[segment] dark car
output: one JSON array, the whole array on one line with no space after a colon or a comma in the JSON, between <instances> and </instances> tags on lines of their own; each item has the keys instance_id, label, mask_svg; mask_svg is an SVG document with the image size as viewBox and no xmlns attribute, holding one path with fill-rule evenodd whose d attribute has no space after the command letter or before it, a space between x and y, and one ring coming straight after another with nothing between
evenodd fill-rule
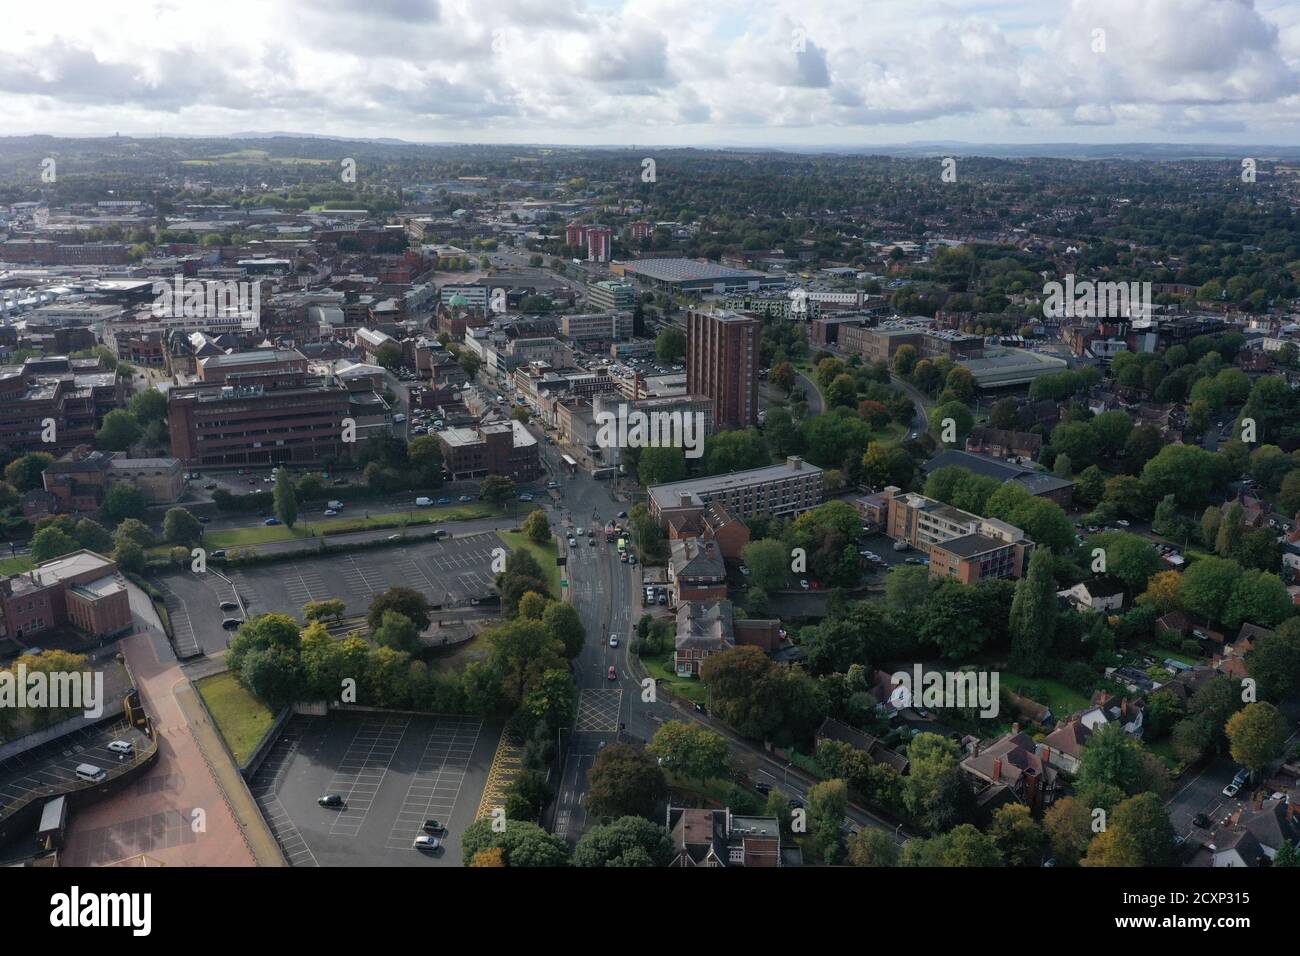
<instances>
[{"instance_id":1,"label":"dark car","mask_svg":"<svg viewBox=\"0 0 1300 956\"><path fill-rule=\"evenodd\" d=\"M694 705L694 709L698 712L702 714L707 714L707 708L705 704L697 701Z\"/></svg>"},{"instance_id":2,"label":"dark car","mask_svg":"<svg viewBox=\"0 0 1300 956\"><path fill-rule=\"evenodd\" d=\"M753 786L754 790L760 794L765 796L770 794L772 788L769 784L763 783L755 783Z\"/></svg>"},{"instance_id":3,"label":"dark car","mask_svg":"<svg viewBox=\"0 0 1300 956\"><path fill-rule=\"evenodd\" d=\"M1209 829L1211 826L1211 819L1204 813L1197 813L1192 820L1194 826L1203 829Z\"/></svg>"},{"instance_id":4,"label":"dark car","mask_svg":"<svg viewBox=\"0 0 1300 956\"><path fill-rule=\"evenodd\" d=\"M422 825L422 830L426 833L438 836L444 835L447 831L446 826L436 819L426 819Z\"/></svg>"},{"instance_id":5,"label":"dark car","mask_svg":"<svg viewBox=\"0 0 1300 956\"><path fill-rule=\"evenodd\" d=\"M342 795L335 793L327 793L318 798L318 805L329 808L344 808L346 805Z\"/></svg>"},{"instance_id":6,"label":"dark car","mask_svg":"<svg viewBox=\"0 0 1300 956\"><path fill-rule=\"evenodd\" d=\"M236 618L225 618L222 622L223 629L230 630L238 629L244 622L240 619Z\"/></svg>"},{"instance_id":7,"label":"dark car","mask_svg":"<svg viewBox=\"0 0 1300 956\"><path fill-rule=\"evenodd\" d=\"M235 601L224 601L220 603L220 609L224 611L229 611L238 610L239 606Z\"/></svg>"},{"instance_id":8,"label":"dark car","mask_svg":"<svg viewBox=\"0 0 1300 956\"><path fill-rule=\"evenodd\" d=\"M802 799L796 797L792 797L787 802L789 809L802 809L804 805Z\"/></svg>"}]
</instances>

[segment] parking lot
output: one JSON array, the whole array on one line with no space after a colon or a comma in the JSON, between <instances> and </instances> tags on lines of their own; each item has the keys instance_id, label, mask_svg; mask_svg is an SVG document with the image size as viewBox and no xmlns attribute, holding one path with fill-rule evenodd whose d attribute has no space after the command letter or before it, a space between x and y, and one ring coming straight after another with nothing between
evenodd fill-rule
<instances>
[{"instance_id":1,"label":"parking lot","mask_svg":"<svg viewBox=\"0 0 1300 956\"><path fill-rule=\"evenodd\" d=\"M87 727L60 737L53 741L0 762L0 807L19 804L25 798L54 796L85 785L76 775L75 768L81 764L90 764L112 772L121 765L133 763L148 743L148 737L122 720L117 722ZM125 756L109 750L106 745L117 738L129 741L136 745L135 756Z\"/></svg>"},{"instance_id":2,"label":"parking lot","mask_svg":"<svg viewBox=\"0 0 1300 956\"><path fill-rule=\"evenodd\" d=\"M343 599L349 615L365 615L373 596L397 585L421 591L432 603L451 607L491 593L493 574L491 568L493 550L506 546L493 531L433 541L415 541L400 547L322 557L288 560L225 572L229 583L216 573L195 574L178 570L157 580L163 593L181 657L200 652L211 654L224 649L233 632L222 629L223 617L241 615L219 610L219 603L233 599L236 593L251 616L276 611L298 615L309 600Z\"/></svg>"},{"instance_id":3,"label":"parking lot","mask_svg":"<svg viewBox=\"0 0 1300 956\"><path fill-rule=\"evenodd\" d=\"M461 865L461 835L475 817L501 728L476 716L428 716L392 713L332 713L324 717L296 716L287 724L249 786L291 866L362 865ZM448 828L443 847L435 851L416 850L412 844L428 819L436 819ZM319 807L317 799L328 792L342 796L344 809Z\"/></svg>"}]
</instances>

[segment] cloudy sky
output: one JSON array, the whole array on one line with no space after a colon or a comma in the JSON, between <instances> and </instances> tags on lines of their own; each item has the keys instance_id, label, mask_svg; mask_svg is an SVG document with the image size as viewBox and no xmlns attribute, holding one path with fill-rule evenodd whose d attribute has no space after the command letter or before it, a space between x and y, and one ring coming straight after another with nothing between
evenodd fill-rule
<instances>
[{"instance_id":1,"label":"cloudy sky","mask_svg":"<svg viewBox=\"0 0 1300 956\"><path fill-rule=\"evenodd\" d=\"M1300 144L1300 3L1290 0L519 0L49 0L7 5L0 40L0 133L185 135L280 131L427 141L637 144L869 145L943 139L973 142L1199 142Z\"/></svg>"}]
</instances>

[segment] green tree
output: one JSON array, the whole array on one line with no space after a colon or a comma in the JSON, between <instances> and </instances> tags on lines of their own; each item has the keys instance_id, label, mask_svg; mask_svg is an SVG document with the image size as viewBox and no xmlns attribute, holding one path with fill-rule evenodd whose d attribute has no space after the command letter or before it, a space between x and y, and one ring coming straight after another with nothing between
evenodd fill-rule
<instances>
[{"instance_id":1,"label":"green tree","mask_svg":"<svg viewBox=\"0 0 1300 956\"><path fill-rule=\"evenodd\" d=\"M165 422L167 418L167 401L166 396L156 388L150 388L133 396L129 404L129 411L139 425L146 426L153 422Z\"/></svg>"},{"instance_id":2,"label":"green tree","mask_svg":"<svg viewBox=\"0 0 1300 956\"><path fill-rule=\"evenodd\" d=\"M784 542L770 538L762 538L748 543L744 548L742 554L746 567L750 570L753 584L763 590L769 592L783 588L789 576L791 561L791 550Z\"/></svg>"},{"instance_id":3,"label":"green tree","mask_svg":"<svg viewBox=\"0 0 1300 956\"><path fill-rule=\"evenodd\" d=\"M817 861L832 864L838 863L844 854L843 822L848 806L848 792L846 782L840 778L818 782L810 788L807 795L808 845Z\"/></svg>"},{"instance_id":4,"label":"green tree","mask_svg":"<svg viewBox=\"0 0 1300 956\"><path fill-rule=\"evenodd\" d=\"M899 849L891 834L873 827L865 827L848 838L848 860L851 865L862 867L892 867L897 865L899 857Z\"/></svg>"},{"instance_id":5,"label":"green tree","mask_svg":"<svg viewBox=\"0 0 1300 956\"><path fill-rule=\"evenodd\" d=\"M1266 702L1249 703L1229 718L1225 728L1232 758L1253 773L1259 773L1280 756L1290 731L1286 719L1276 707Z\"/></svg>"},{"instance_id":6,"label":"green tree","mask_svg":"<svg viewBox=\"0 0 1300 956\"><path fill-rule=\"evenodd\" d=\"M671 862L675 854L674 846L667 830L660 824L636 815L627 815L608 823L597 825L586 832L574 848L573 865L583 867L665 867Z\"/></svg>"},{"instance_id":7,"label":"green tree","mask_svg":"<svg viewBox=\"0 0 1300 956\"><path fill-rule=\"evenodd\" d=\"M163 525L163 540L170 544L180 545L191 548L197 545L201 539L203 530L202 525L188 510L182 507L173 507L166 512Z\"/></svg>"},{"instance_id":8,"label":"green tree","mask_svg":"<svg viewBox=\"0 0 1300 956\"><path fill-rule=\"evenodd\" d=\"M681 362L686 353L687 343L686 332L675 326L670 326L663 329L655 339L655 349L656 357L661 364L675 364Z\"/></svg>"},{"instance_id":9,"label":"green tree","mask_svg":"<svg viewBox=\"0 0 1300 956\"><path fill-rule=\"evenodd\" d=\"M131 413L122 409L115 409L106 414L102 424L96 435L96 446L101 449L115 451L126 451L143 435L143 430Z\"/></svg>"},{"instance_id":10,"label":"green tree","mask_svg":"<svg viewBox=\"0 0 1300 956\"><path fill-rule=\"evenodd\" d=\"M479 495L482 500L496 507L502 507L508 502L514 499L518 492L514 481L499 475L488 475L480 484Z\"/></svg>"},{"instance_id":11,"label":"green tree","mask_svg":"<svg viewBox=\"0 0 1300 956\"><path fill-rule=\"evenodd\" d=\"M21 493L42 487L43 483L42 476L43 472L54 460L54 455L42 452L33 452L22 456L7 465L4 473L6 481Z\"/></svg>"},{"instance_id":12,"label":"green tree","mask_svg":"<svg viewBox=\"0 0 1300 956\"><path fill-rule=\"evenodd\" d=\"M663 723L656 732L647 749L650 754L658 759L665 769L686 778L704 783L713 778L724 776L728 766L729 747L725 738L705 728L674 720Z\"/></svg>"},{"instance_id":13,"label":"green tree","mask_svg":"<svg viewBox=\"0 0 1300 956\"><path fill-rule=\"evenodd\" d=\"M273 496L274 507L276 515L287 527L292 528L296 522L298 514L298 504L294 485L286 467L281 466L278 473L274 487Z\"/></svg>"},{"instance_id":14,"label":"green tree","mask_svg":"<svg viewBox=\"0 0 1300 956\"><path fill-rule=\"evenodd\" d=\"M427 629L431 624L429 600L420 592L407 587L395 586L373 597L368 610L367 623L372 631L380 627L387 612L394 612L410 621L421 632Z\"/></svg>"},{"instance_id":15,"label":"green tree","mask_svg":"<svg viewBox=\"0 0 1300 956\"><path fill-rule=\"evenodd\" d=\"M132 484L116 483L108 490L100 509L101 516L110 523L117 523L129 518L143 519L147 513L147 500L143 492Z\"/></svg>"},{"instance_id":16,"label":"green tree","mask_svg":"<svg viewBox=\"0 0 1300 956\"><path fill-rule=\"evenodd\" d=\"M1030 675L1038 674L1046 667L1055 629L1056 611L1056 590L1052 567L1053 559L1050 549L1037 547L1031 557L1027 574L1017 584L1010 615L1011 653L1011 666L1019 672Z\"/></svg>"},{"instance_id":17,"label":"green tree","mask_svg":"<svg viewBox=\"0 0 1300 956\"><path fill-rule=\"evenodd\" d=\"M588 774L587 812L593 817L606 820L633 815L653 820L659 818L658 809L667 796L667 784L662 770L654 757L644 751L626 744L614 742L599 751Z\"/></svg>"},{"instance_id":18,"label":"green tree","mask_svg":"<svg viewBox=\"0 0 1300 956\"><path fill-rule=\"evenodd\" d=\"M32 560L39 564L79 550L79 543L72 537L57 527L50 526L43 529L35 534L30 541Z\"/></svg>"},{"instance_id":19,"label":"green tree","mask_svg":"<svg viewBox=\"0 0 1300 956\"><path fill-rule=\"evenodd\" d=\"M538 544L545 544L551 539L552 535L548 518L544 510L539 509L530 513L522 525L522 531L532 541Z\"/></svg>"}]
</instances>

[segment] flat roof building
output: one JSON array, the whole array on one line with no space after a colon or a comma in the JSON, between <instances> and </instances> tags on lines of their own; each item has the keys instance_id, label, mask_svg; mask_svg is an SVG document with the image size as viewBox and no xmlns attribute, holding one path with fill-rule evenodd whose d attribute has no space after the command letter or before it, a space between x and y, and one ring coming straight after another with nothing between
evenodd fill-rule
<instances>
[{"instance_id":1,"label":"flat roof building","mask_svg":"<svg viewBox=\"0 0 1300 956\"><path fill-rule=\"evenodd\" d=\"M821 504L824 490L823 470L792 455L784 463L720 475L703 477L652 486L648 489L650 514L664 527L673 516L701 513L710 502L719 502L734 516L743 520L756 516L764 517L797 515Z\"/></svg>"}]
</instances>

